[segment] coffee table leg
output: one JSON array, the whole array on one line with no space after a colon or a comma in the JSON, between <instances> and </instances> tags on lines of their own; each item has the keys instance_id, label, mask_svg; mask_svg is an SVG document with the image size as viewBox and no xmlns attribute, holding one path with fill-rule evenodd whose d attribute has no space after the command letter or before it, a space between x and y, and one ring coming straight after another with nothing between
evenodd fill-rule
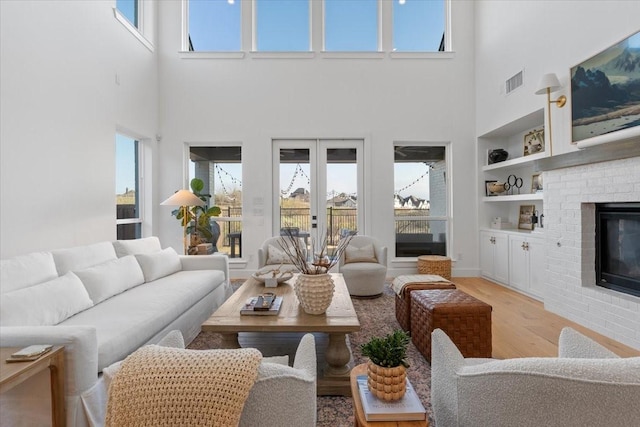
<instances>
[{"instance_id":1,"label":"coffee table leg","mask_svg":"<svg viewBox=\"0 0 640 427\"><path fill-rule=\"evenodd\" d=\"M221 336L222 338L221 343L221 347L225 349L229 349L240 348L240 345L238 339L238 333L222 333Z\"/></svg>"},{"instance_id":2,"label":"coffee table leg","mask_svg":"<svg viewBox=\"0 0 640 427\"><path fill-rule=\"evenodd\" d=\"M342 333L333 333L329 335L329 340L325 355L325 358L328 364L328 375L343 375L348 373L350 369L348 365L351 358L351 353L346 343L346 334Z\"/></svg>"}]
</instances>

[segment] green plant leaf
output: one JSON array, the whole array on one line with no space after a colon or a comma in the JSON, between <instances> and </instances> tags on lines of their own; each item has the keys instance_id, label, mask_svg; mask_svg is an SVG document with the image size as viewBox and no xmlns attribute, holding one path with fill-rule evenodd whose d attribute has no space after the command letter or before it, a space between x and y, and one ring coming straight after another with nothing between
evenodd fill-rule
<instances>
[{"instance_id":1,"label":"green plant leaf","mask_svg":"<svg viewBox=\"0 0 640 427\"><path fill-rule=\"evenodd\" d=\"M204 186L204 181L198 178L193 178L190 183L190 186L193 192L197 194L201 192L203 190Z\"/></svg>"}]
</instances>

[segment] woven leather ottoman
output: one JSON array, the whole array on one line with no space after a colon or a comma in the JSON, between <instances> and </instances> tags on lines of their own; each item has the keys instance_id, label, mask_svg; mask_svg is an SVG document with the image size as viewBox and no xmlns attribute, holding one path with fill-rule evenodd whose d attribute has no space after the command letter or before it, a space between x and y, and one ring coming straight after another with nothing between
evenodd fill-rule
<instances>
[{"instance_id":1,"label":"woven leather ottoman","mask_svg":"<svg viewBox=\"0 0 640 427\"><path fill-rule=\"evenodd\" d=\"M491 358L492 352L491 316L492 307L460 290L429 290L415 291L411 293L411 318L412 342L430 363L431 361L431 332L438 328L442 329L456 345L464 357Z\"/></svg>"},{"instance_id":2,"label":"woven leather ottoman","mask_svg":"<svg viewBox=\"0 0 640 427\"><path fill-rule=\"evenodd\" d=\"M411 331L411 293L416 290L447 289L456 289L455 285L439 276L429 275L402 275L397 277L393 281L394 285L399 282L404 283L400 292L395 294L395 312L396 318L402 329L409 332Z\"/></svg>"}]
</instances>

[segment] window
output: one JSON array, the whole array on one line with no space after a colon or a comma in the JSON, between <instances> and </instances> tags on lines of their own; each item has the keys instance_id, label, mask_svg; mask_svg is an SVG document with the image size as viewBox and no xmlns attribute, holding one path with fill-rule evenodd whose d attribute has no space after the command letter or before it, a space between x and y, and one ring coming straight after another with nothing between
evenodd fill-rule
<instances>
[{"instance_id":1,"label":"window","mask_svg":"<svg viewBox=\"0 0 640 427\"><path fill-rule=\"evenodd\" d=\"M255 0L255 7L255 50L260 51L310 51L310 29L309 0Z\"/></svg>"},{"instance_id":2,"label":"window","mask_svg":"<svg viewBox=\"0 0 640 427\"><path fill-rule=\"evenodd\" d=\"M190 51L241 51L241 13L240 0L190 0L188 4L188 42Z\"/></svg>"},{"instance_id":3,"label":"window","mask_svg":"<svg viewBox=\"0 0 640 427\"><path fill-rule=\"evenodd\" d=\"M117 216L116 223L118 240L135 239L140 238L142 234L140 229L142 225L140 183L140 156L139 141L121 134L116 134L116 186L115 190L116 196L116 210Z\"/></svg>"},{"instance_id":4,"label":"window","mask_svg":"<svg viewBox=\"0 0 640 427\"><path fill-rule=\"evenodd\" d=\"M213 236L211 240L215 251L228 254L232 258L242 257L242 163L240 146L196 146L192 145L189 149L189 179L198 178L204 182L202 193L211 195L208 207L217 206L221 209L220 217L213 217L210 222Z\"/></svg>"},{"instance_id":5,"label":"window","mask_svg":"<svg viewBox=\"0 0 640 427\"><path fill-rule=\"evenodd\" d=\"M447 172L446 147L442 146L420 145L402 145L394 145L394 197L396 257L416 257L420 255L446 255L447 251L448 209L448 188L446 182Z\"/></svg>"},{"instance_id":6,"label":"window","mask_svg":"<svg viewBox=\"0 0 640 427\"><path fill-rule=\"evenodd\" d=\"M139 9L138 0L116 0L116 9L123 15L127 18L134 27L139 28Z\"/></svg>"},{"instance_id":7,"label":"window","mask_svg":"<svg viewBox=\"0 0 640 427\"><path fill-rule=\"evenodd\" d=\"M324 5L324 50L329 51L378 51L378 0L325 0Z\"/></svg>"},{"instance_id":8,"label":"window","mask_svg":"<svg viewBox=\"0 0 640 427\"><path fill-rule=\"evenodd\" d=\"M444 51L445 13L445 0L393 0L393 51L424 52Z\"/></svg>"}]
</instances>

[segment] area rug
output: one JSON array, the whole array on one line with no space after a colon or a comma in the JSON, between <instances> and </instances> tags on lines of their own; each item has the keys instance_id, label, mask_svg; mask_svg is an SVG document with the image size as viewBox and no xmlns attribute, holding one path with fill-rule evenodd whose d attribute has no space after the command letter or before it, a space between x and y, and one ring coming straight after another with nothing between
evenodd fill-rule
<instances>
[{"instance_id":1,"label":"area rug","mask_svg":"<svg viewBox=\"0 0 640 427\"><path fill-rule=\"evenodd\" d=\"M355 364L363 363L368 360L361 355L360 346L374 336L383 336L400 327L395 317L395 295L387 283L381 297L373 299L353 299L353 303L361 325L361 331L349 335L349 340ZM317 402L318 420L317 427L345 427L354 425L353 410L353 401L351 397L328 396L319 396ZM408 361L410 365L408 376L427 411L430 426L435 426L430 401L430 383L431 373L429 364L412 343L408 347ZM201 332L188 348L199 349L218 348L220 344L219 334L211 332ZM233 280L232 284L235 290L243 282Z\"/></svg>"}]
</instances>

